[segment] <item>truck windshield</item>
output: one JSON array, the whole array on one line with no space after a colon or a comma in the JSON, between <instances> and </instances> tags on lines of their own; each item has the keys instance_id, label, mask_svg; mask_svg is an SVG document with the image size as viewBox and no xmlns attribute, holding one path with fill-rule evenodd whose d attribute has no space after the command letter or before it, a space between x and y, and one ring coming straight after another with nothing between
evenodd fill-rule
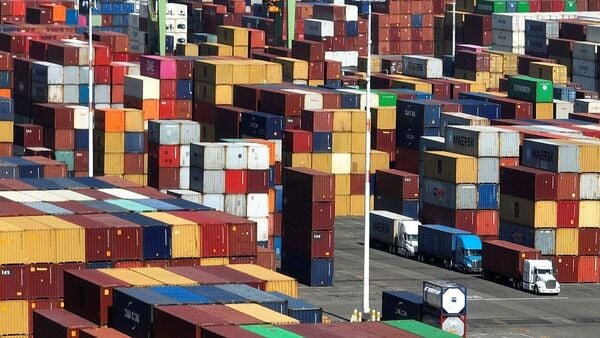
<instances>
[{"instance_id":1,"label":"truck windshield","mask_svg":"<svg viewBox=\"0 0 600 338\"><path fill-rule=\"evenodd\" d=\"M551 274L553 273L551 269L536 269L536 274L541 275L547 274Z\"/></svg>"},{"instance_id":2,"label":"truck windshield","mask_svg":"<svg viewBox=\"0 0 600 338\"><path fill-rule=\"evenodd\" d=\"M405 237L406 235L406 240L409 241L417 241L418 239L418 235L406 234Z\"/></svg>"},{"instance_id":3,"label":"truck windshield","mask_svg":"<svg viewBox=\"0 0 600 338\"><path fill-rule=\"evenodd\" d=\"M463 256L481 256L481 250L479 249L463 249Z\"/></svg>"}]
</instances>

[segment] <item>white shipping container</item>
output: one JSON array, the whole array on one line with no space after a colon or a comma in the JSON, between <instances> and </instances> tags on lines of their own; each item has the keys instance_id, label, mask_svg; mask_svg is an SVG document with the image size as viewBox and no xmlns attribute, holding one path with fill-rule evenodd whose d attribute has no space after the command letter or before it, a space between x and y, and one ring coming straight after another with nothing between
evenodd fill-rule
<instances>
[{"instance_id":1,"label":"white shipping container","mask_svg":"<svg viewBox=\"0 0 600 338\"><path fill-rule=\"evenodd\" d=\"M600 44L598 43L579 41L574 41L573 46L573 59L585 60L590 61L596 61L600 60Z\"/></svg>"},{"instance_id":2,"label":"white shipping container","mask_svg":"<svg viewBox=\"0 0 600 338\"><path fill-rule=\"evenodd\" d=\"M576 99L574 105L574 112L593 113L600 113L600 100L590 99Z\"/></svg>"},{"instance_id":3,"label":"white shipping container","mask_svg":"<svg viewBox=\"0 0 600 338\"><path fill-rule=\"evenodd\" d=\"M247 147L247 168L255 170L265 170L269 169L269 148L267 145L252 143L240 143Z\"/></svg>"},{"instance_id":4,"label":"white shipping container","mask_svg":"<svg viewBox=\"0 0 600 338\"><path fill-rule=\"evenodd\" d=\"M257 241L260 242L264 242L268 241L268 237L269 219L266 217L249 217L248 220L256 222L257 226Z\"/></svg>"},{"instance_id":5,"label":"white shipping container","mask_svg":"<svg viewBox=\"0 0 600 338\"><path fill-rule=\"evenodd\" d=\"M89 121L88 117L89 113L88 111L88 107L83 106L79 105L69 105L66 107L73 109L74 113L74 129L88 129L88 121Z\"/></svg>"},{"instance_id":6,"label":"white shipping container","mask_svg":"<svg viewBox=\"0 0 600 338\"><path fill-rule=\"evenodd\" d=\"M492 16L492 30L518 31L525 32L525 22L527 18L535 18L531 15L514 15L517 13L494 13Z\"/></svg>"},{"instance_id":7,"label":"white shipping container","mask_svg":"<svg viewBox=\"0 0 600 338\"><path fill-rule=\"evenodd\" d=\"M178 145L180 137L180 128L179 123L175 121L159 120L152 120L148 122L148 135L149 141L156 144L165 145Z\"/></svg>"},{"instance_id":8,"label":"white shipping container","mask_svg":"<svg viewBox=\"0 0 600 338\"><path fill-rule=\"evenodd\" d=\"M483 126L447 126L445 133L445 146L447 151L477 157L499 157L499 134L496 128Z\"/></svg>"},{"instance_id":9,"label":"white shipping container","mask_svg":"<svg viewBox=\"0 0 600 338\"><path fill-rule=\"evenodd\" d=\"M225 169L247 169L248 165L248 152L246 148L243 144L235 143L225 143Z\"/></svg>"},{"instance_id":10,"label":"white shipping container","mask_svg":"<svg viewBox=\"0 0 600 338\"><path fill-rule=\"evenodd\" d=\"M505 46L514 48L515 47L525 47L525 38L523 32L506 30L493 30L492 41L493 45Z\"/></svg>"},{"instance_id":11,"label":"white shipping container","mask_svg":"<svg viewBox=\"0 0 600 338\"><path fill-rule=\"evenodd\" d=\"M352 166L352 159L350 153L332 153L332 174L350 174Z\"/></svg>"},{"instance_id":12,"label":"white shipping container","mask_svg":"<svg viewBox=\"0 0 600 338\"><path fill-rule=\"evenodd\" d=\"M346 8L345 13L345 21L348 22L354 21L358 21L358 7L354 5L345 5Z\"/></svg>"},{"instance_id":13,"label":"white shipping container","mask_svg":"<svg viewBox=\"0 0 600 338\"><path fill-rule=\"evenodd\" d=\"M46 84L51 84L60 85L64 84L64 71L63 66L56 64L44 61L38 61L31 63L31 80L34 81Z\"/></svg>"},{"instance_id":14,"label":"white shipping container","mask_svg":"<svg viewBox=\"0 0 600 338\"><path fill-rule=\"evenodd\" d=\"M574 104L570 102L566 101L558 100L553 100L554 106L554 118L557 119L569 119L569 114L574 112Z\"/></svg>"},{"instance_id":15,"label":"white shipping container","mask_svg":"<svg viewBox=\"0 0 600 338\"><path fill-rule=\"evenodd\" d=\"M149 99L154 99L158 100L160 92L160 80L144 76L138 75L125 75L124 87L125 95L144 100Z\"/></svg>"},{"instance_id":16,"label":"white shipping container","mask_svg":"<svg viewBox=\"0 0 600 338\"><path fill-rule=\"evenodd\" d=\"M412 55L405 55L402 59L402 73L405 75L428 79L435 78L439 78L443 77L443 69L442 60L435 58L426 56Z\"/></svg>"},{"instance_id":17,"label":"white shipping container","mask_svg":"<svg viewBox=\"0 0 600 338\"><path fill-rule=\"evenodd\" d=\"M104 188L102 189L97 189L100 191L115 197L119 199L146 199L150 198L144 195L120 188Z\"/></svg>"},{"instance_id":18,"label":"white shipping container","mask_svg":"<svg viewBox=\"0 0 600 338\"><path fill-rule=\"evenodd\" d=\"M10 200L16 202L20 203L37 202L41 202L41 200L28 195L21 192L15 191L0 191L0 197L2 197Z\"/></svg>"},{"instance_id":19,"label":"white shipping container","mask_svg":"<svg viewBox=\"0 0 600 338\"><path fill-rule=\"evenodd\" d=\"M358 51L325 51L325 59L330 60L341 62L343 67L350 67L358 65Z\"/></svg>"},{"instance_id":20,"label":"white shipping container","mask_svg":"<svg viewBox=\"0 0 600 338\"><path fill-rule=\"evenodd\" d=\"M189 144L193 142L200 142L201 136L200 138L201 130L199 122L184 120L177 120L180 124L180 137L179 144Z\"/></svg>"},{"instance_id":21,"label":"white shipping container","mask_svg":"<svg viewBox=\"0 0 600 338\"><path fill-rule=\"evenodd\" d=\"M226 213L241 217L246 217L246 207L247 209L246 194L225 194L224 210Z\"/></svg>"},{"instance_id":22,"label":"white shipping container","mask_svg":"<svg viewBox=\"0 0 600 338\"><path fill-rule=\"evenodd\" d=\"M499 157L519 157L520 151L520 145L521 141L519 132L506 130L506 129L497 128L499 132L499 140L500 148Z\"/></svg>"},{"instance_id":23,"label":"white shipping container","mask_svg":"<svg viewBox=\"0 0 600 338\"><path fill-rule=\"evenodd\" d=\"M190 168L188 167L181 167L180 170L180 177L179 188L182 189L189 189L190 187Z\"/></svg>"},{"instance_id":24,"label":"white shipping container","mask_svg":"<svg viewBox=\"0 0 600 338\"><path fill-rule=\"evenodd\" d=\"M225 191L225 172L222 170L205 170L197 168L192 167L190 170L190 189L200 192L204 194L223 194Z\"/></svg>"},{"instance_id":25,"label":"white shipping container","mask_svg":"<svg viewBox=\"0 0 600 338\"><path fill-rule=\"evenodd\" d=\"M64 199L68 201L91 201L95 199L72 190L68 190L64 189L65 190L51 190L47 191L47 192Z\"/></svg>"},{"instance_id":26,"label":"white shipping container","mask_svg":"<svg viewBox=\"0 0 600 338\"><path fill-rule=\"evenodd\" d=\"M304 22L304 34L308 36L323 37L334 37L334 23L333 21L314 19L305 19Z\"/></svg>"},{"instance_id":27,"label":"white shipping container","mask_svg":"<svg viewBox=\"0 0 600 338\"><path fill-rule=\"evenodd\" d=\"M164 191L168 194L184 200L190 201L195 203L202 204L202 194L198 192L190 190L178 189L172 189Z\"/></svg>"},{"instance_id":28,"label":"white shipping container","mask_svg":"<svg viewBox=\"0 0 600 338\"><path fill-rule=\"evenodd\" d=\"M322 94L315 92L305 90L295 89L282 89L282 91L290 92L304 95L303 100L304 103L303 108L309 110L318 110L323 109L323 98Z\"/></svg>"},{"instance_id":29,"label":"white shipping container","mask_svg":"<svg viewBox=\"0 0 600 338\"><path fill-rule=\"evenodd\" d=\"M481 157L477 159L478 165L478 174L477 183L499 183L499 166L500 168L499 158L495 157Z\"/></svg>"},{"instance_id":30,"label":"white shipping container","mask_svg":"<svg viewBox=\"0 0 600 338\"><path fill-rule=\"evenodd\" d=\"M64 84L67 85L67 84L78 85L79 83L79 73L80 67L78 66L65 66L63 67L64 75Z\"/></svg>"},{"instance_id":31,"label":"white shipping container","mask_svg":"<svg viewBox=\"0 0 600 338\"><path fill-rule=\"evenodd\" d=\"M63 87L64 92L63 95L63 102L66 104L75 104L79 103L79 85L66 85L66 83Z\"/></svg>"},{"instance_id":32,"label":"white shipping container","mask_svg":"<svg viewBox=\"0 0 600 338\"><path fill-rule=\"evenodd\" d=\"M24 191L21 191L22 194L43 202L63 202L68 201L68 199L62 196L56 195L53 194L48 191L40 190L28 190Z\"/></svg>"},{"instance_id":33,"label":"white shipping container","mask_svg":"<svg viewBox=\"0 0 600 338\"><path fill-rule=\"evenodd\" d=\"M273 140L269 140L275 144L275 161L278 162L282 162L282 140L280 139L277 139Z\"/></svg>"},{"instance_id":34,"label":"white shipping container","mask_svg":"<svg viewBox=\"0 0 600 338\"><path fill-rule=\"evenodd\" d=\"M202 204L206 206L214 209L220 211L224 211L224 195L222 194L203 194L202 197L203 201Z\"/></svg>"},{"instance_id":35,"label":"white shipping container","mask_svg":"<svg viewBox=\"0 0 600 338\"><path fill-rule=\"evenodd\" d=\"M214 169L216 170L225 169L225 143L190 143L190 166L205 169Z\"/></svg>"},{"instance_id":36,"label":"white shipping container","mask_svg":"<svg viewBox=\"0 0 600 338\"><path fill-rule=\"evenodd\" d=\"M435 180L428 177L423 177L421 181L420 196L423 202L451 209L477 209L477 189L475 184L455 184L447 182Z\"/></svg>"},{"instance_id":37,"label":"white shipping container","mask_svg":"<svg viewBox=\"0 0 600 338\"><path fill-rule=\"evenodd\" d=\"M246 196L247 204L247 217L268 217L269 211L269 201L268 194L264 193L251 193Z\"/></svg>"},{"instance_id":38,"label":"white shipping container","mask_svg":"<svg viewBox=\"0 0 600 338\"><path fill-rule=\"evenodd\" d=\"M110 104L111 102L111 86L109 85L101 85L95 84L94 87L94 98L93 98L95 103L103 103Z\"/></svg>"},{"instance_id":39,"label":"white shipping container","mask_svg":"<svg viewBox=\"0 0 600 338\"><path fill-rule=\"evenodd\" d=\"M579 147L575 144L563 143L558 140L534 139L525 139L523 143L521 164L526 166L554 172L570 172L575 173L579 172Z\"/></svg>"},{"instance_id":40,"label":"white shipping container","mask_svg":"<svg viewBox=\"0 0 600 338\"><path fill-rule=\"evenodd\" d=\"M89 78L88 71L89 67L87 66L80 66L79 73L79 84L88 84L89 82ZM94 72L92 69L92 76L94 76Z\"/></svg>"},{"instance_id":41,"label":"white shipping container","mask_svg":"<svg viewBox=\"0 0 600 338\"><path fill-rule=\"evenodd\" d=\"M600 200L600 173L582 173L580 176L579 184L580 200Z\"/></svg>"},{"instance_id":42,"label":"white shipping container","mask_svg":"<svg viewBox=\"0 0 600 338\"><path fill-rule=\"evenodd\" d=\"M181 145L180 148L180 167L190 167L190 145L186 144L187 145Z\"/></svg>"},{"instance_id":43,"label":"white shipping container","mask_svg":"<svg viewBox=\"0 0 600 338\"><path fill-rule=\"evenodd\" d=\"M446 126L451 125L471 125L490 126L490 120L486 118L464 113L442 112L440 116L440 135L445 137L445 130Z\"/></svg>"}]
</instances>

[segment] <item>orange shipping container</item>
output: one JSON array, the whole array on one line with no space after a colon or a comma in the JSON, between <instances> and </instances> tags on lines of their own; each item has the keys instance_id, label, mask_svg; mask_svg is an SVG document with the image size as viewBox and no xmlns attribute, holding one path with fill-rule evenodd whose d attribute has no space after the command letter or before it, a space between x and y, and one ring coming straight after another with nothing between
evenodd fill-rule
<instances>
[{"instance_id":1,"label":"orange shipping container","mask_svg":"<svg viewBox=\"0 0 600 338\"><path fill-rule=\"evenodd\" d=\"M125 132L125 114L123 110L115 109L96 109L95 114L95 127L106 132Z\"/></svg>"}]
</instances>

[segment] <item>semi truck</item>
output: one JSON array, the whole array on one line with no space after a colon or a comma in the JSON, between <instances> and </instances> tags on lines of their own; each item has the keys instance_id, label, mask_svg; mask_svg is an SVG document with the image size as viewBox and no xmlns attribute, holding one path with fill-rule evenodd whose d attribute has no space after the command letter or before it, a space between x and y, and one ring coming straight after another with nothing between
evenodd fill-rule
<instances>
[{"instance_id":1,"label":"semi truck","mask_svg":"<svg viewBox=\"0 0 600 338\"><path fill-rule=\"evenodd\" d=\"M483 242L482 251L483 255L482 268L482 278L490 280L496 280L511 284L514 288L528 291L538 294L554 294L556 295L560 293L560 285L554 276L554 271L552 262L545 259L541 259L541 252L533 248L501 240L490 240Z\"/></svg>"},{"instance_id":2,"label":"semi truck","mask_svg":"<svg viewBox=\"0 0 600 338\"><path fill-rule=\"evenodd\" d=\"M372 242L379 244L385 247L390 253L399 254L409 257L414 257L417 251L418 239L418 228L421 223L413 218L384 210L376 210L370 212L370 238Z\"/></svg>"},{"instance_id":3,"label":"semi truck","mask_svg":"<svg viewBox=\"0 0 600 338\"><path fill-rule=\"evenodd\" d=\"M448 269L455 269L467 273L477 273L481 271L481 241L478 236L466 231L442 225L434 225L428 224L419 226L418 247L418 252L417 256L420 261L426 261L433 260L441 263Z\"/></svg>"}]
</instances>

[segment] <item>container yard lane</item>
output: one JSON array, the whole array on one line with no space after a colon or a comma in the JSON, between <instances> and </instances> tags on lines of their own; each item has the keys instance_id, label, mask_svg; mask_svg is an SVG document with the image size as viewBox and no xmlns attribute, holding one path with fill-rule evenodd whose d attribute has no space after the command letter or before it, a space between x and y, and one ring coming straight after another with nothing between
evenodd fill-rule
<instances>
[{"instance_id":1,"label":"container yard lane","mask_svg":"<svg viewBox=\"0 0 600 338\"><path fill-rule=\"evenodd\" d=\"M469 337L598 337L600 326L600 284L561 284L561 293L557 296L536 296L530 293L513 289L508 286L484 280L478 275L468 275L391 254L385 251L374 248L371 252L371 304L374 309L381 311L381 290L403 290L421 294L423 280L444 279L467 286L468 298L467 315ZM363 249L362 218L338 218L336 222L335 236L336 258L335 266L336 274L333 288L310 288L303 285L300 289L300 297L323 308L332 321L342 321L350 318L354 309L359 309L362 295Z\"/></svg>"}]
</instances>

